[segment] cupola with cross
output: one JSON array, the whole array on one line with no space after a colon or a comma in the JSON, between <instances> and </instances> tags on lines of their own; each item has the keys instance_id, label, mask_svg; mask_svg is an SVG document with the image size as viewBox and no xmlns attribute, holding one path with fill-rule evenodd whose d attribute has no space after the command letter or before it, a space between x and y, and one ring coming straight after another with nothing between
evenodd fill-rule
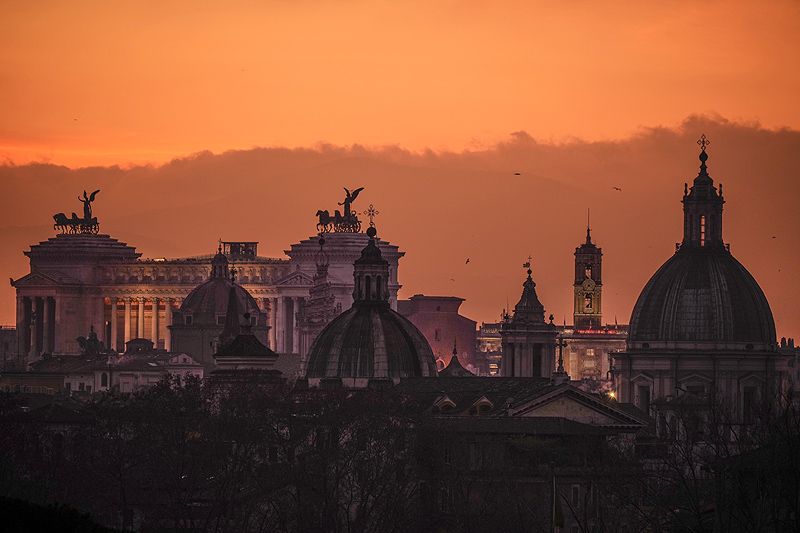
<instances>
[{"instance_id":1,"label":"cupola with cross","mask_svg":"<svg viewBox=\"0 0 800 533\"><path fill-rule=\"evenodd\" d=\"M713 181L708 172L706 162L709 158L705 148L711 143L703 134L698 142L701 148L700 159L700 170L691 187L685 184L683 200L684 212L684 235L681 247L707 247L720 248L724 247L722 232L722 214L724 201L721 182L718 189L714 185Z\"/></svg>"}]
</instances>

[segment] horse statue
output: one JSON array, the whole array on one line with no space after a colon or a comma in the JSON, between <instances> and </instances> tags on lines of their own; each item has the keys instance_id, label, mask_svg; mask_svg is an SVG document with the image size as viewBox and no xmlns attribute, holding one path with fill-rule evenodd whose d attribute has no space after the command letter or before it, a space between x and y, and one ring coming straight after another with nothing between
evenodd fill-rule
<instances>
[{"instance_id":1,"label":"horse statue","mask_svg":"<svg viewBox=\"0 0 800 533\"><path fill-rule=\"evenodd\" d=\"M359 232L361 228L361 224L356 213L351 209L351 205L363 189L363 187L351 191L345 188L346 196L343 202L337 204L344 207L344 214L338 210L335 210L332 216L328 210L319 210L315 213L318 218L317 230L320 232Z\"/></svg>"},{"instance_id":2,"label":"horse statue","mask_svg":"<svg viewBox=\"0 0 800 533\"><path fill-rule=\"evenodd\" d=\"M53 215L54 223L54 229L60 230L62 234L76 234L80 233L91 234L95 234L99 233L99 225L96 217L92 216L92 211L91 204L100 190L96 190L89 195L84 190L82 199L79 195L78 200L82 202L84 209L84 216L80 218L76 212L71 212L71 218L68 218L63 212Z\"/></svg>"}]
</instances>

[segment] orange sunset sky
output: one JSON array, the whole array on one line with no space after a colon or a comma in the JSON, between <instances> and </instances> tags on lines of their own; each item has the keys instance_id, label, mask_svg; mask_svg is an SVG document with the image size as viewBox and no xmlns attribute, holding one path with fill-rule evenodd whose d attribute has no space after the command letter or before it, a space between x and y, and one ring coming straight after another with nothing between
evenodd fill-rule
<instances>
[{"instance_id":1,"label":"orange sunset sky","mask_svg":"<svg viewBox=\"0 0 800 533\"><path fill-rule=\"evenodd\" d=\"M0 268L16 279L27 272L23 249L52 235L52 213L77 211L76 193L101 188L95 208L104 231L139 248L148 257L211 253L218 238L261 241L261 253L279 256L288 244L313 234L315 209L333 209L343 187L367 187L355 207L378 206L380 235L408 252L401 265L402 294L454 294L467 298L463 312L476 320L492 320L519 295L524 257L532 254L540 298L559 321L571 315L571 255L584 234L586 207L591 207L595 239L605 251L605 319L626 322L641 287L680 241L682 184L697 175L697 137L704 132L711 138L709 168L713 178L726 184L725 239L763 287L775 315L779 335L800 337L798 202L800 175L800 2L685 2L261 1L0 2L0 239ZM14 323L13 288L0 287L0 324Z\"/></svg>"}]
</instances>

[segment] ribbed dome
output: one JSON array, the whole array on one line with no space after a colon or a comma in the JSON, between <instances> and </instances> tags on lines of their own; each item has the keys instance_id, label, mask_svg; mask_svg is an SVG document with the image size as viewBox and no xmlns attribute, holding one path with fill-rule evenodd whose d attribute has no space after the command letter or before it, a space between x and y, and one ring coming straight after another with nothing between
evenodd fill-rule
<instances>
[{"instance_id":1,"label":"ribbed dome","mask_svg":"<svg viewBox=\"0 0 800 533\"><path fill-rule=\"evenodd\" d=\"M684 237L677 252L654 274L641 293L632 313L627 349L775 350L776 335L773 317L764 293L749 272L732 256L723 240L723 206L725 202L721 182L717 188L708 172L706 147L710 144L704 134L698 142L702 150L699 156L700 170L691 187L685 184L682 202L684 209Z\"/></svg>"},{"instance_id":2,"label":"ribbed dome","mask_svg":"<svg viewBox=\"0 0 800 533\"><path fill-rule=\"evenodd\" d=\"M714 343L708 348L774 350L776 338L774 320L766 297L752 275L725 248L711 247L681 247L653 276L642 291L632 313L629 336L629 348L692 348L697 344Z\"/></svg>"},{"instance_id":3,"label":"ribbed dome","mask_svg":"<svg viewBox=\"0 0 800 533\"><path fill-rule=\"evenodd\" d=\"M338 377L343 378L395 378L429 376L436 376L437 372L433 353L425 338L411 322L388 306L355 306L335 318L318 336L311 349L306 375L310 378Z\"/></svg>"},{"instance_id":4,"label":"ribbed dome","mask_svg":"<svg viewBox=\"0 0 800 533\"><path fill-rule=\"evenodd\" d=\"M234 283L230 278L227 258L219 251L212 261L211 278L191 291L183 301L180 309L181 313L193 315L193 324L218 324L217 317L226 315L231 286L235 287L239 309L254 316L259 316L259 309L256 301L245 289Z\"/></svg>"},{"instance_id":5,"label":"ribbed dome","mask_svg":"<svg viewBox=\"0 0 800 533\"><path fill-rule=\"evenodd\" d=\"M381 252L375 243L376 230L371 226L367 233L370 237L369 243L362 251L361 256L354 264L354 304L350 309L337 317L327 325L315 340L310 350L306 372L306 378L376 378L435 377L437 373L434 356L426 339L411 322L391 308L388 301L388 262L382 258Z\"/></svg>"}]
</instances>

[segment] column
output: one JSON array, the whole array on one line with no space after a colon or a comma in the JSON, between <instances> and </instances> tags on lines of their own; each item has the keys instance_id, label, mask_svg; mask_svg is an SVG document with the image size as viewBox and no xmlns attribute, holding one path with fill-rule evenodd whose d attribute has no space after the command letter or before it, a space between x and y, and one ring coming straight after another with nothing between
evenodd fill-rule
<instances>
[{"instance_id":1,"label":"column","mask_svg":"<svg viewBox=\"0 0 800 533\"><path fill-rule=\"evenodd\" d=\"M274 297L269 299L269 322L270 326L269 335L269 343L270 347L273 351L277 351L277 341L276 337L277 329L277 315L278 299Z\"/></svg>"},{"instance_id":2,"label":"column","mask_svg":"<svg viewBox=\"0 0 800 533\"><path fill-rule=\"evenodd\" d=\"M131 340L131 298L124 298L124 342L126 343ZM125 347L123 347L123 352Z\"/></svg>"},{"instance_id":3,"label":"column","mask_svg":"<svg viewBox=\"0 0 800 533\"><path fill-rule=\"evenodd\" d=\"M49 353L52 353L50 346L51 344L50 332L52 320L50 301L50 297L45 297L43 300L43 306L42 327L43 331L42 346L42 351Z\"/></svg>"},{"instance_id":4,"label":"column","mask_svg":"<svg viewBox=\"0 0 800 533\"><path fill-rule=\"evenodd\" d=\"M292 352L300 354L300 329L298 326L298 317L301 298L299 297L292 297L292 301L293 311L291 316L292 326Z\"/></svg>"},{"instance_id":5,"label":"column","mask_svg":"<svg viewBox=\"0 0 800 533\"><path fill-rule=\"evenodd\" d=\"M277 299L276 314L277 324L276 333L277 353L285 353L285 349L286 345L285 340L285 319L286 311L285 307L286 305L285 298L279 296Z\"/></svg>"},{"instance_id":6,"label":"column","mask_svg":"<svg viewBox=\"0 0 800 533\"><path fill-rule=\"evenodd\" d=\"M137 338L144 338L144 297L139 297L138 300L137 330Z\"/></svg>"},{"instance_id":7,"label":"column","mask_svg":"<svg viewBox=\"0 0 800 533\"><path fill-rule=\"evenodd\" d=\"M117 301L117 297L112 297L111 304L111 337L109 345L111 349L117 350L118 328L118 320Z\"/></svg>"},{"instance_id":8,"label":"column","mask_svg":"<svg viewBox=\"0 0 800 533\"><path fill-rule=\"evenodd\" d=\"M37 358L41 355L42 351L43 330L42 326L43 322L44 306L43 298L39 297L35 297L35 317L34 338L32 343L33 347L32 353Z\"/></svg>"},{"instance_id":9,"label":"column","mask_svg":"<svg viewBox=\"0 0 800 533\"><path fill-rule=\"evenodd\" d=\"M151 327L152 325L151 339L155 348L159 347L158 346L159 332L158 330L159 326L159 298L152 298L152 320Z\"/></svg>"},{"instance_id":10,"label":"column","mask_svg":"<svg viewBox=\"0 0 800 533\"><path fill-rule=\"evenodd\" d=\"M172 302L172 298L166 298L165 301L165 332L164 336L165 340L165 349L169 352L171 349L171 331L170 327L172 324L173 317Z\"/></svg>"},{"instance_id":11,"label":"column","mask_svg":"<svg viewBox=\"0 0 800 533\"><path fill-rule=\"evenodd\" d=\"M24 361L28 355L30 351L32 308L31 298L27 297L18 297L17 337L18 341L17 356L18 360Z\"/></svg>"},{"instance_id":12,"label":"column","mask_svg":"<svg viewBox=\"0 0 800 533\"><path fill-rule=\"evenodd\" d=\"M95 298L95 307L93 325L94 330L97 335L98 340L107 344L105 321L105 310L104 297L100 296L100 297Z\"/></svg>"}]
</instances>

